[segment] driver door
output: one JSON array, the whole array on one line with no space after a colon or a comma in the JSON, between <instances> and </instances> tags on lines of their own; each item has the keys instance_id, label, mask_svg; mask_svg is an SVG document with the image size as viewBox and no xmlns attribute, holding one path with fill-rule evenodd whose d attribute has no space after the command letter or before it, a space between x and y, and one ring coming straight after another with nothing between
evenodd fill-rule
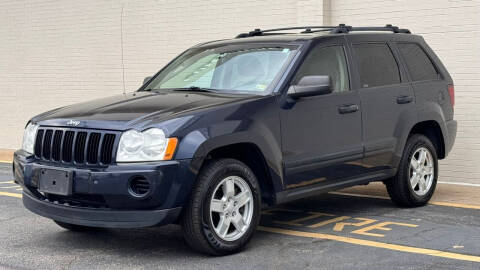
<instances>
[{"instance_id":1,"label":"driver door","mask_svg":"<svg viewBox=\"0 0 480 270\"><path fill-rule=\"evenodd\" d=\"M358 92L350 89L350 78L347 64L346 47L344 42L318 45L311 50L301 65L292 81L293 85L297 84L302 77L309 75L330 75L332 93L301 98L291 101L292 103L281 111L282 141L282 146L285 174L285 181L286 189L298 188L310 185L326 185L338 183L342 180L362 173L361 161L363 156L361 110Z\"/></svg>"}]
</instances>

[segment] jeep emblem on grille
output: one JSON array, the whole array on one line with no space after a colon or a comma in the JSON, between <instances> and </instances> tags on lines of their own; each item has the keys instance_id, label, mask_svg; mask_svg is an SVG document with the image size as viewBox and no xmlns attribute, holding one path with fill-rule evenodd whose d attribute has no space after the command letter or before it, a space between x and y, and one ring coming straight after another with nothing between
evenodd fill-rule
<instances>
[{"instance_id":1,"label":"jeep emblem on grille","mask_svg":"<svg viewBox=\"0 0 480 270\"><path fill-rule=\"evenodd\" d=\"M80 121L70 120L67 122L67 125L71 126L75 126L75 127L79 125L80 123Z\"/></svg>"}]
</instances>

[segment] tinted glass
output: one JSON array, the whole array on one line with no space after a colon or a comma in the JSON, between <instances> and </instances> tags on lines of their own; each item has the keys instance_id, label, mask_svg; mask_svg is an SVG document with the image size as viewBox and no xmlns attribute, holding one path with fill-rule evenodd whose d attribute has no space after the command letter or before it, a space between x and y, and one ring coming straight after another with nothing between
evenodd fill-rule
<instances>
[{"instance_id":1,"label":"tinted glass","mask_svg":"<svg viewBox=\"0 0 480 270\"><path fill-rule=\"evenodd\" d=\"M436 70L431 61L423 50L416 44L409 43L411 44L397 44L405 60L408 69L413 81L433 80L438 78L438 74Z\"/></svg>"},{"instance_id":2,"label":"tinted glass","mask_svg":"<svg viewBox=\"0 0 480 270\"><path fill-rule=\"evenodd\" d=\"M339 92L349 90L349 82L347 66L344 50L342 46L330 46L328 47L317 47L312 50L302 64L294 79L293 84L297 84L302 77L310 75L326 75L330 76L333 92Z\"/></svg>"},{"instance_id":3,"label":"tinted glass","mask_svg":"<svg viewBox=\"0 0 480 270\"><path fill-rule=\"evenodd\" d=\"M388 45L384 44L358 44L353 46L356 53L359 65L359 70L361 83L361 87L363 88L395 84L400 83L400 77L397 63Z\"/></svg>"}]
</instances>

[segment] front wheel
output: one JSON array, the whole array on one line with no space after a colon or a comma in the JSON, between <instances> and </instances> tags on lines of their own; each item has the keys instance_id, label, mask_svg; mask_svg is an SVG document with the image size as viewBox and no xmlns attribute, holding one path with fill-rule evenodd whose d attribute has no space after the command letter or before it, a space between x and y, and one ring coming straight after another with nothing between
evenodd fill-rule
<instances>
[{"instance_id":1,"label":"front wheel","mask_svg":"<svg viewBox=\"0 0 480 270\"><path fill-rule=\"evenodd\" d=\"M184 236L189 245L198 251L214 255L224 255L234 253L242 249L252 237L260 218L260 192L257 180L250 168L240 161L232 159L220 159L210 163L201 171L190 200L182 216L182 225L184 232Z\"/></svg>"},{"instance_id":2,"label":"front wheel","mask_svg":"<svg viewBox=\"0 0 480 270\"><path fill-rule=\"evenodd\" d=\"M393 202L399 205L409 207L413 207L425 205L432 197L436 187L438 172L438 160L436 150L433 144L426 136L415 134L410 137L407 141L402 158L399 165L398 171L395 177L386 182L387 190Z\"/></svg>"}]
</instances>

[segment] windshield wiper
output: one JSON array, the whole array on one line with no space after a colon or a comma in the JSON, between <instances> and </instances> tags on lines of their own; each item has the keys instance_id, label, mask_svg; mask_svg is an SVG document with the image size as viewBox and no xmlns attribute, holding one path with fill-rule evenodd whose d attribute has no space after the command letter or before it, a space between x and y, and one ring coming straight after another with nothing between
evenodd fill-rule
<instances>
[{"instance_id":1,"label":"windshield wiper","mask_svg":"<svg viewBox=\"0 0 480 270\"><path fill-rule=\"evenodd\" d=\"M200 87L196 86L189 86L191 87L179 88L175 88L171 90L176 91L184 91L201 92L216 92L213 89Z\"/></svg>"}]
</instances>

